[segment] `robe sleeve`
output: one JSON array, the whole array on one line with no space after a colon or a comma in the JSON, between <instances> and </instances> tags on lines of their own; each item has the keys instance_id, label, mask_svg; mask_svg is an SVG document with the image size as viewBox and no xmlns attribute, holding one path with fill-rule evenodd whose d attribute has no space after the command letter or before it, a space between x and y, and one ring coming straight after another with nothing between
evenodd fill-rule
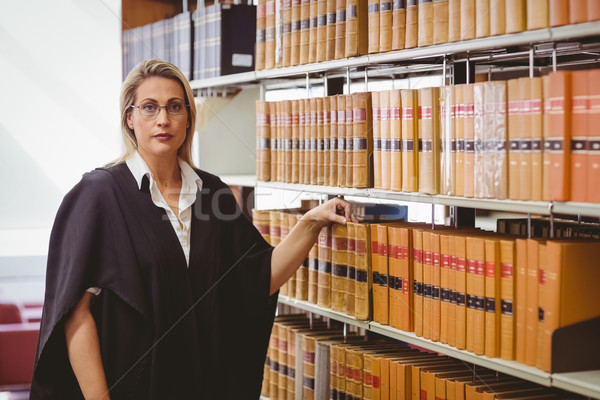
<instances>
[{"instance_id":1,"label":"robe sleeve","mask_svg":"<svg viewBox=\"0 0 600 400\"><path fill-rule=\"evenodd\" d=\"M47 265L45 299L35 363L31 399L56 398L58 393L64 396L79 392L67 355L64 328L65 320L88 287L97 287L112 291L140 315L147 316L142 289L139 285L139 277L135 277L135 268L122 268L135 262L135 253L129 248L127 229L119 215L120 211L114 190L114 180L107 171L95 170L85 175L82 179L65 197L58 211L51 234Z\"/></svg>"}]
</instances>

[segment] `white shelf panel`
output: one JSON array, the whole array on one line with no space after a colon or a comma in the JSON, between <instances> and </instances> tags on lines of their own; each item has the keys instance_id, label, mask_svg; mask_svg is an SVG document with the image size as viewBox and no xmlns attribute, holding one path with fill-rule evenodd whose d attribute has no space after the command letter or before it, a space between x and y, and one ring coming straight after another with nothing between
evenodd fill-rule
<instances>
[{"instance_id":1,"label":"white shelf panel","mask_svg":"<svg viewBox=\"0 0 600 400\"><path fill-rule=\"evenodd\" d=\"M304 301L290 298L279 294L279 301L280 303L295 307L306 311L315 313L328 318L365 329L369 329L369 322L358 320L343 313L326 308L320 307L314 304Z\"/></svg>"},{"instance_id":2,"label":"white shelf panel","mask_svg":"<svg viewBox=\"0 0 600 400\"><path fill-rule=\"evenodd\" d=\"M594 370L592 371L588 371L565 373L552 374L552 385L558 388L600 400L600 370Z\"/></svg>"},{"instance_id":3,"label":"white shelf panel","mask_svg":"<svg viewBox=\"0 0 600 400\"><path fill-rule=\"evenodd\" d=\"M255 71L251 71L247 72L220 76L218 77L198 80L194 80L190 81L190 85L193 90L198 89L218 87L223 87L240 85L245 84L251 84L257 80Z\"/></svg>"},{"instance_id":4,"label":"white shelf panel","mask_svg":"<svg viewBox=\"0 0 600 400\"><path fill-rule=\"evenodd\" d=\"M256 183L256 175L221 175L220 177L225 184L232 186L255 187Z\"/></svg>"}]
</instances>

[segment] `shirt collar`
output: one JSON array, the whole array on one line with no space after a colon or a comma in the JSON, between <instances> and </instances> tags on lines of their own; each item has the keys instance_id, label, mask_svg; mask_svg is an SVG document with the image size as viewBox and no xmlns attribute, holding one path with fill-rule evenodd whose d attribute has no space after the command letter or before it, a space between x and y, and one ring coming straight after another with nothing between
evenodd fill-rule
<instances>
[{"instance_id":1,"label":"shirt collar","mask_svg":"<svg viewBox=\"0 0 600 400\"><path fill-rule=\"evenodd\" d=\"M139 189L141 189L143 177L146 176L150 181L154 181L153 175L147 164L137 150L126 162L126 163L135 179ZM182 175L182 188L192 188L197 185L198 190L201 190L203 183L201 179L191 166L182 159L178 158L179 167L180 167Z\"/></svg>"}]
</instances>

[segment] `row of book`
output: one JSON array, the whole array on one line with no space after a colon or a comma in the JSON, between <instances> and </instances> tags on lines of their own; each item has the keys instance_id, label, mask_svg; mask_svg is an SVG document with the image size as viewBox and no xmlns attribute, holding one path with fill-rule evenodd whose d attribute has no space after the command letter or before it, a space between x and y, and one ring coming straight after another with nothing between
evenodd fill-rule
<instances>
[{"instance_id":1,"label":"row of book","mask_svg":"<svg viewBox=\"0 0 600 400\"><path fill-rule=\"evenodd\" d=\"M591 83L600 79L600 69L575 71L557 71L543 77L525 78L413 90L403 89L277 102L257 101L257 179L262 180L358 188L371 187L387 190L513 200L600 202L600 191L592 189L600 185L600 138L593 129L600 121L600 90Z\"/></svg>"},{"instance_id":2,"label":"row of book","mask_svg":"<svg viewBox=\"0 0 600 400\"><path fill-rule=\"evenodd\" d=\"M552 333L558 328L600 316L600 294L595 288L600 282L600 271L596 266L596 257L600 256L600 242L579 239L567 240L522 239L471 228L458 229L440 226L432 230L430 225L401 222L351 223L324 228L309 255L307 268L301 268L282 293L364 320L371 320L436 341L480 355L520 361L547 371L552 369ZM272 221L268 211L256 211L254 223L271 243L278 244L279 227L264 226ZM526 347L531 355L526 359L521 358L520 350Z\"/></svg>"},{"instance_id":3,"label":"row of book","mask_svg":"<svg viewBox=\"0 0 600 400\"><path fill-rule=\"evenodd\" d=\"M559 239L564 239L575 238L600 240L600 226L597 222L593 223L580 221L573 221L561 219L555 219L551 226L549 218L532 218L529 220L526 218L512 218L508 219L497 219L496 232L515 236L528 237L548 238L551 237Z\"/></svg>"},{"instance_id":4,"label":"row of book","mask_svg":"<svg viewBox=\"0 0 600 400\"><path fill-rule=\"evenodd\" d=\"M256 18L256 70L269 69L339 59L372 53L384 52L512 33L555 26L600 20L600 6L596 0L448 0L402 1L380 0L259 0Z\"/></svg>"},{"instance_id":5,"label":"row of book","mask_svg":"<svg viewBox=\"0 0 600 400\"><path fill-rule=\"evenodd\" d=\"M316 320L311 323L305 315L290 314L277 317L273 327L263 377L262 395L273 400L324 400L353 399L357 400L450 399L472 400L519 399L574 399L579 397L509 376L484 368L474 369L461 361L389 341L368 339L364 336L353 334L344 335L338 326L328 327L324 321Z\"/></svg>"}]
</instances>

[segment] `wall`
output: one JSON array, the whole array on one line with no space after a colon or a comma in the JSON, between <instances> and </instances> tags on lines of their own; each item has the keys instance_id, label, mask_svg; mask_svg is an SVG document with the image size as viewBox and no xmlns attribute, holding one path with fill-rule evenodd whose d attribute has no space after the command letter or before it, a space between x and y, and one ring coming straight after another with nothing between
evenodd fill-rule
<instances>
[{"instance_id":1,"label":"wall","mask_svg":"<svg viewBox=\"0 0 600 400\"><path fill-rule=\"evenodd\" d=\"M36 0L24 2L16 1L4 2L0 16L0 157L0 257L46 255L50 227L62 197L80 178L83 173L116 158L120 151L119 113L118 105L121 76L121 0ZM25 275L26 266L19 270Z\"/></svg>"}]
</instances>

